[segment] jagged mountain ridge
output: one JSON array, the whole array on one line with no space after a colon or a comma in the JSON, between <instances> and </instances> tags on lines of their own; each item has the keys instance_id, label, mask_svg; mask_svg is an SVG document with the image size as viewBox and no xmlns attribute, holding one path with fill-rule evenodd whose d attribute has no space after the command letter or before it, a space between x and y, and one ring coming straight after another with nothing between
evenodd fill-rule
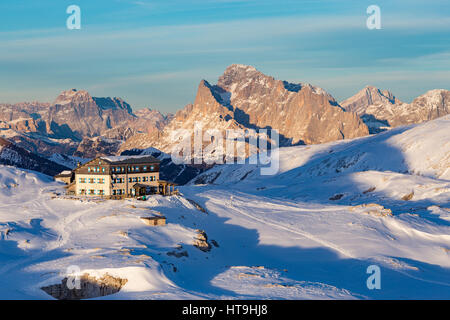
<instances>
[{"instance_id":1,"label":"jagged mountain ridge","mask_svg":"<svg viewBox=\"0 0 450 320\"><path fill-rule=\"evenodd\" d=\"M250 180L260 181L278 179L283 183L283 176L291 180L314 177L312 178L324 177L324 180L332 180L336 177L347 174L374 171L386 172L395 172L401 174L412 175L444 180L450 180L450 121L450 115L429 121L429 122L396 128L388 131L358 139L332 142L318 145L286 147L280 149L279 174L274 176L260 176L261 165L219 165L205 172L192 180L190 184L235 184Z\"/></svg>"},{"instance_id":2,"label":"jagged mountain ridge","mask_svg":"<svg viewBox=\"0 0 450 320\"><path fill-rule=\"evenodd\" d=\"M200 82L194 103L177 112L168 125L161 131L150 134L143 134L132 137L121 146L120 150L124 151L128 149L142 149L153 147L169 153L177 142L173 140L172 133L179 129L193 130L195 123L200 124L203 130L212 129L224 130L229 129L243 130L252 129L272 128L278 130L281 136L282 145L290 144L319 143L368 135L368 129L355 113L344 111L338 104L333 97L322 89L308 84L293 84L266 76L252 67L241 65L230 65L219 79L217 85L211 85L205 79Z\"/></svg>"},{"instance_id":3,"label":"jagged mountain ridge","mask_svg":"<svg viewBox=\"0 0 450 320\"><path fill-rule=\"evenodd\" d=\"M147 108L133 111L130 105L120 98L93 98L87 91L75 89L64 91L51 103L30 102L12 105L0 104L0 135L31 151L48 157L55 153L80 156L88 158L108 154L119 154L127 150L154 147L169 154L174 145L172 133L179 129L192 129L195 122L199 122L204 129L234 129L241 130L265 128L277 128L281 135L281 145L312 144L368 135L367 124L372 134L391 127L429 120L449 113L449 95L447 90L433 90L417 98L410 104L403 103L390 92L368 87L340 104L325 90L305 83L290 83L265 75L253 67L235 64L228 67L214 86L204 80L200 82L194 103L188 105L174 114L163 115L158 111ZM243 158L248 156L248 144Z\"/></svg>"},{"instance_id":4,"label":"jagged mountain ridge","mask_svg":"<svg viewBox=\"0 0 450 320\"><path fill-rule=\"evenodd\" d=\"M399 100L389 91L383 91L372 86L367 86L358 93L342 102L341 105L347 110L355 112L359 115L369 127L372 134L389 128L432 120L446 115L450 113L450 90L438 89L431 90L416 98L410 103L406 103Z\"/></svg>"},{"instance_id":5,"label":"jagged mountain ridge","mask_svg":"<svg viewBox=\"0 0 450 320\"><path fill-rule=\"evenodd\" d=\"M92 97L87 91L73 89L64 91L57 97L53 103L43 103L35 102L31 103L5 104L0 105L0 135L27 149L46 156L50 156L54 153L63 153L72 154L78 149L77 145L82 142L93 144L91 140L102 135L105 139L116 140L113 144L118 145L128 138L140 132L149 132L162 129L170 119L170 115L166 116L155 110L145 109L134 114L130 105L120 98L102 98ZM119 147L114 148L110 147L115 153Z\"/></svg>"},{"instance_id":6,"label":"jagged mountain ridge","mask_svg":"<svg viewBox=\"0 0 450 320\"><path fill-rule=\"evenodd\" d=\"M301 142L308 144L313 144L368 135L368 129L357 116L351 112L345 112L331 95L321 88L303 83L291 83L275 79L262 73L250 66L236 64L228 67L218 81L217 87L225 91L220 96L245 118L237 121L246 121L250 124L262 128L268 127L276 129L294 144Z\"/></svg>"}]
</instances>

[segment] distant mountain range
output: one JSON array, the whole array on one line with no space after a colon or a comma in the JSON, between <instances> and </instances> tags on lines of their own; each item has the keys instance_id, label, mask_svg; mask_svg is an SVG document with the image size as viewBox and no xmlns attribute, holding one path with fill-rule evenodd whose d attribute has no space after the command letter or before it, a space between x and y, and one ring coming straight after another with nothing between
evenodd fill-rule
<instances>
[{"instance_id":1,"label":"distant mountain range","mask_svg":"<svg viewBox=\"0 0 450 320\"><path fill-rule=\"evenodd\" d=\"M108 143L119 144L128 138L138 133L160 130L170 120L170 116L165 116L156 110L143 109L134 114L129 104L119 98L100 98L92 97L87 91L72 89L61 93L53 103L42 103L36 102L30 103L6 104L0 105L0 135L30 150L49 157L54 153L75 154L86 156L116 152L110 147L106 148L98 142L98 152L93 149L86 150L85 145L95 146L99 137L109 139Z\"/></svg>"},{"instance_id":2,"label":"distant mountain range","mask_svg":"<svg viewBox=\"0 0 450 320\"><path fill-rule=\"evenodd\" d=\"M291 83L268 76L250 66L235 64L229 66L214 85L202 80L199 84L195 100L173 115L146 108L134 111L129 104L120 98L93 98L87 91L73 89L64 91L51 103L29 102L14 104L0 104L0 136L16 147L25 149L41 158L58 159L62 157L92 158L103 155L146 152L150 147L168 155L177 142L172 141L173 131L180 129L193 129L194 123L199 123L203 129L233 129L250 130L257 129L278 129L282 146L322 143L365 136L371 133L376 133L400 126L430 120L450 114L450 91L442 89L428 91L408 104L397 99L391 92L368 86L353 96L339 103L323 89L306 83ZM205 169L197 167L186 170L193 174Z\"/></svg>"}]
</instances>

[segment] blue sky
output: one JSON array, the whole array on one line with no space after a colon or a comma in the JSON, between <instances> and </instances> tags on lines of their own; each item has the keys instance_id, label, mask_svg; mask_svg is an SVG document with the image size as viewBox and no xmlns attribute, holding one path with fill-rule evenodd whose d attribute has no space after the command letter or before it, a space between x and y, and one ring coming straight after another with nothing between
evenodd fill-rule
<instances>
[{"instance_id":1,"label":"blue sky","mask_svg":"<svg viewBox=\"0 0 450 320\"><path fill-rule=\"evenodd\" d=\"M60 91L72 88L85 89L95 96L120 96L135 108L150 107L166 112L174 112L194 100L197 87L202 78L215 83L226 67L233 63L248 64L269 75L293 82L306 82L323 87L339 101L352 95L367 85L374 85L382 89L389 89L400 99L407 102L430 89L439 88L450 89L450 1L362 0L282 0L276 1L258 0L54 0L3 0L0 4L0 102L39 101L53 101ZM71 3L81 7L82 30L66 30L66 9ZM381 8L382 30L367 30L366 25L366 8L374 3Z\"/></svg>"}]
</instances>

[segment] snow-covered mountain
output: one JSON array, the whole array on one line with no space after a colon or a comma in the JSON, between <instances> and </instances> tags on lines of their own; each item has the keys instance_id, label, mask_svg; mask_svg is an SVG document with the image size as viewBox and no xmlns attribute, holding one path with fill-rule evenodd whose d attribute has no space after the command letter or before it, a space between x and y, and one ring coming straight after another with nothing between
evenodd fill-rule
<instances>
[{"instance_id":1,"label":"snow-covered mountain","mask_svg":"<svg viewBox=\"0 0 450 320\"><path fill-rule=\"evenodd\" d=\"M291 178L296 177L300 178L307 177L336 176L343 174L368 171L388 171L411 175L450 180L450 115L421 124L395 128L389 131L366 137L317 145L280 148L280 157L279 161L280 171L278 176L260 176L260 165L224 165L216 166L195 178L191 183L231 184L244 182L250 179L264 180L278 179L285 176Z\"/></svg>"},{"instance_id":2,"label":"snow-covered mountain","mask_svg":"<svg viewBox=\"0 0 450 320\"><path fill-rule=\"evenodd\" d=\"M26 169L37 171L44 173L48 175L55 175L63 171L68 169L68 167L39 156L22 148L17 146L11 142L0 137L0 166L5 165L13 166Z\"/></svg>"},{"instance_id":3,"label":"snow-covered mountain","mask_svg":"<svg viewBox=\"0 0 450 320\"><path fill-rule=\"evenodd\" d=\"M394 127L416 123L419 123L441 117L450 113L450 91L442 89L431 90L413 100L411 103L405 103L397 99L393 94L388 91L382 91L372 86L368 86L352 97L340 103L346 110L355 112L360 115L369 128L372 133L379 132Z\"/></svg>"},{"instance_id":4,"label":"snow-covered mountain","mask_svg":"<svg viewBox=\"0 0 450 320\"><path fill-rule=\"evenodd\" d=\"M54 162L71 169L75 169L80 163L83 164L92 159L87 158L82 158L74 156L68 156L64 154L56 154L56 153L51 156L48 159Z\"/></svg>"}]
</instances>

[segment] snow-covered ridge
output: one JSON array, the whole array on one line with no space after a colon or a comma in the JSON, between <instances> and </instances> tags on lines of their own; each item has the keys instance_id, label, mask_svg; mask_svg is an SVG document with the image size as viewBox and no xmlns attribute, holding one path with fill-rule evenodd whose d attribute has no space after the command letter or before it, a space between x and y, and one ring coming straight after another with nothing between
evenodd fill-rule
<instances>
[{"instance_id":1,"label":"snow-covered ridge","mask_svg":"<svg viewBox=\"0 0 450 320\"><path fill-rule=\"evenodd\" d=\"M450 115L421 124L396 128L390 131L367 137L350 140L317 145L280 148L280 169L279 174L288 174L292 176L313 176L338 175L342 173L366 171L370 170L398 172L450 180ZM193 180L192 183L213 183L217 184L232 183L250 179L271 179L271 176L261 177L258 166L248 165L223 165L214 167Z\"/></svg>"}]
</instances>

